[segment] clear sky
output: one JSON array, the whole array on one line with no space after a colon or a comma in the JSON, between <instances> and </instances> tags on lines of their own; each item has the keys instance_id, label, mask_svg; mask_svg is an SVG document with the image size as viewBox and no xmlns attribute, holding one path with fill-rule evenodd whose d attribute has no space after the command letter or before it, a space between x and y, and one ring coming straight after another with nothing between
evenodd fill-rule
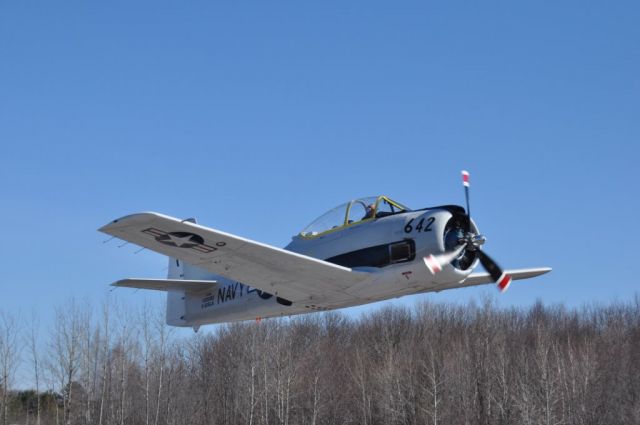
<instances>
[{"instance_id":1,"label":"clear sky","mask_svg":"<svg viewBox=\"0 0 640 425\"><path fill-rule=\"evenodd\" d=\"M515 284L497 301L504 305L528 306L536 300L579 306L586 303L630 300L638 291L639 213L637 166L640 144L640 3L633 1L344 2L86 1L40 2L6 0L0 3L0 176L2 233L0 310L29 315L33 309L45 317L72 296L100 305L113 281L125 277L164 277L166 260L158 254L111 242L95 230L112 219L146 209L180 217L197 217L202 224L281 247L293 235L320 214L350 198L384 193L414 208L464 202L459 170L471 170L473 214L487 240L486 249L503 267L553 266L553 274ZM466 302L497 290L490 286L403 298L395 303L411 304L419 299ZM135 304L151 296L120 288L119 297Z\"/></svg>"}]
</instances>

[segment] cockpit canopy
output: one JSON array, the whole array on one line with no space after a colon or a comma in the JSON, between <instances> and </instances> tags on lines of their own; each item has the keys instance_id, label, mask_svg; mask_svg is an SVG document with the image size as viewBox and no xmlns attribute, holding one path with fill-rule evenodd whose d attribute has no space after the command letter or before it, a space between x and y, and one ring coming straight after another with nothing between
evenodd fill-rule
<instances>
[{"instance_id":1,"label":"cockpit canopy","mask_svg":"<svg viewBox=\"0 0 640 425\"><path fill-rule=\"evenodd\" d=\"M310 238L349 226L391 215L411 210L407 207L383 195L356 199L345 203L334 208L321 216L315 220L300 232L300 236Z\"/></svg>"}]
</instances>

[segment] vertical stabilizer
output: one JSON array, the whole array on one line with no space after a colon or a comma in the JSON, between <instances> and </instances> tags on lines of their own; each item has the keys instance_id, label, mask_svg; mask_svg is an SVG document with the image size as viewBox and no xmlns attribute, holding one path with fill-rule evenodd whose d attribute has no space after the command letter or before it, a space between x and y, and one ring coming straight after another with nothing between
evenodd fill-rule
<instances>
[{"instance_id":1,"label":"vertical stabilizer","mask_svg":"<svg viewBox=\"0 0 640 425\"><path fill-rule=\"evenodd\" d=\"M185 278L184 273L184 264L180 260L173 258L169 258L168 271L167 278L172 280L183 279Z\"/></svg>"},{"instance_id":2,"label":"vertical stabilizer","mask_svg":"<svg viewBox=\"0 0 640 425\"><path fill-rule=\"evenodd\" d=\"M186 297L184 291L169 291L167 294L167 300L166 321L168 325L177 326L185 326L185 322L183 318L186 313ZM185 266L183 262L174 258L169 258L167 279L185 279ZM194 218L183 220L195 223L197 222Z\"/></svg>"},{"instance_id":3,"label":"vertical stabilizer","mask_svg":"<svg viewBox=\"0 0 640 425\"><path fill-rule=\"evenodd\" d=\"M185 324L183 318L186 313L186 300L185 291L173 290L167 292L167 300L166 321L168 325L177 326L184 326ZM184 266L182 262L174 258L169 258L168 279L184 279Z\"/></svg>"}]
</instances>

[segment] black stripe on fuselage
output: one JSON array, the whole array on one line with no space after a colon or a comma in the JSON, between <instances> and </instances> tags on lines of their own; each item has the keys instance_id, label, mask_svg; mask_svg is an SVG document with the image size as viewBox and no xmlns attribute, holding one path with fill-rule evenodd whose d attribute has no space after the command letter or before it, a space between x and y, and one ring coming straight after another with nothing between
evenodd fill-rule
<instances>
[{"instance_id":1,"label":"black stripe on fuselage","mask_svg":"<svg viewBox=\"0 0 640 425\"><path fill-rule=\"evenodd\" d=\"M352 251L325 259L325 261L350 268L357 267L383 267L392 264L411 261L415 259L415 242L411 239L407 239L393 243L374 246Z\"/></svg>"}]
</instances>

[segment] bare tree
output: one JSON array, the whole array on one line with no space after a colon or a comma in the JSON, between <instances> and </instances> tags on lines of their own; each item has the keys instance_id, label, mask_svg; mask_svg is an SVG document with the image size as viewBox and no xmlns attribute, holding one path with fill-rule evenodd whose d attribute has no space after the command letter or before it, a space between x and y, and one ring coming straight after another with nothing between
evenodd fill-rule
<instances>
[{"instance_id":1,"label":"bare tree","mask_svg":"<svg viewBox=\"0 0 640 425\"><path fill-rule=\"evenodd\" d=\"M19 334L20 330L14 317L4 312L0 312L0 383L2 387L2 396L1 400L2 416L2 424L5 425L8 423L9 394L10 386L14 377L15 371L18 366L19 360Z\"/></svg>"},{"instance_id":2,"label":"bare tree","mask_svg":"<svg viewBox=\"0 0 640 425\"><path fill-rule=\"evenodd\" d=\"M52 374L57 380L61 394L63 394L63 422L68 425L72 423L73 406L76 387L74 383L79 367L80 343L81 333L85 314L78 306L74 299L67 306L56 308L55 317L51 334L50 349L48 365Z\"/></svg>"},{"instance_id":3,"label":"bare tree","mask_svg":"<svg viewBox=\"0 0 640 425\"><path fill-rule=\"evenodd\" d=\"M99 343L100 359L100 398L98 412L98 424L103 425L106 407L108 387L111 356L110 355L110 337L111 333L110 312L110 298L107 298L103 304L102 309L102 314L101 333L102 337Z\"/></svg>"},{"instance_id":4,"label":"bare tree","mask_svg":"<svg viewBox=\"0 0 640 425\"><path fill-rule=\"evenodd\" d=\"M35 387L36 401L36 425L41 425L40 380L41 382L40 362L39 347L38 343L39 339L39 322L35 312L31 315L30 330L28 340L28 344L34 375L33 375Z\"/></svg>"}]
</instances>

